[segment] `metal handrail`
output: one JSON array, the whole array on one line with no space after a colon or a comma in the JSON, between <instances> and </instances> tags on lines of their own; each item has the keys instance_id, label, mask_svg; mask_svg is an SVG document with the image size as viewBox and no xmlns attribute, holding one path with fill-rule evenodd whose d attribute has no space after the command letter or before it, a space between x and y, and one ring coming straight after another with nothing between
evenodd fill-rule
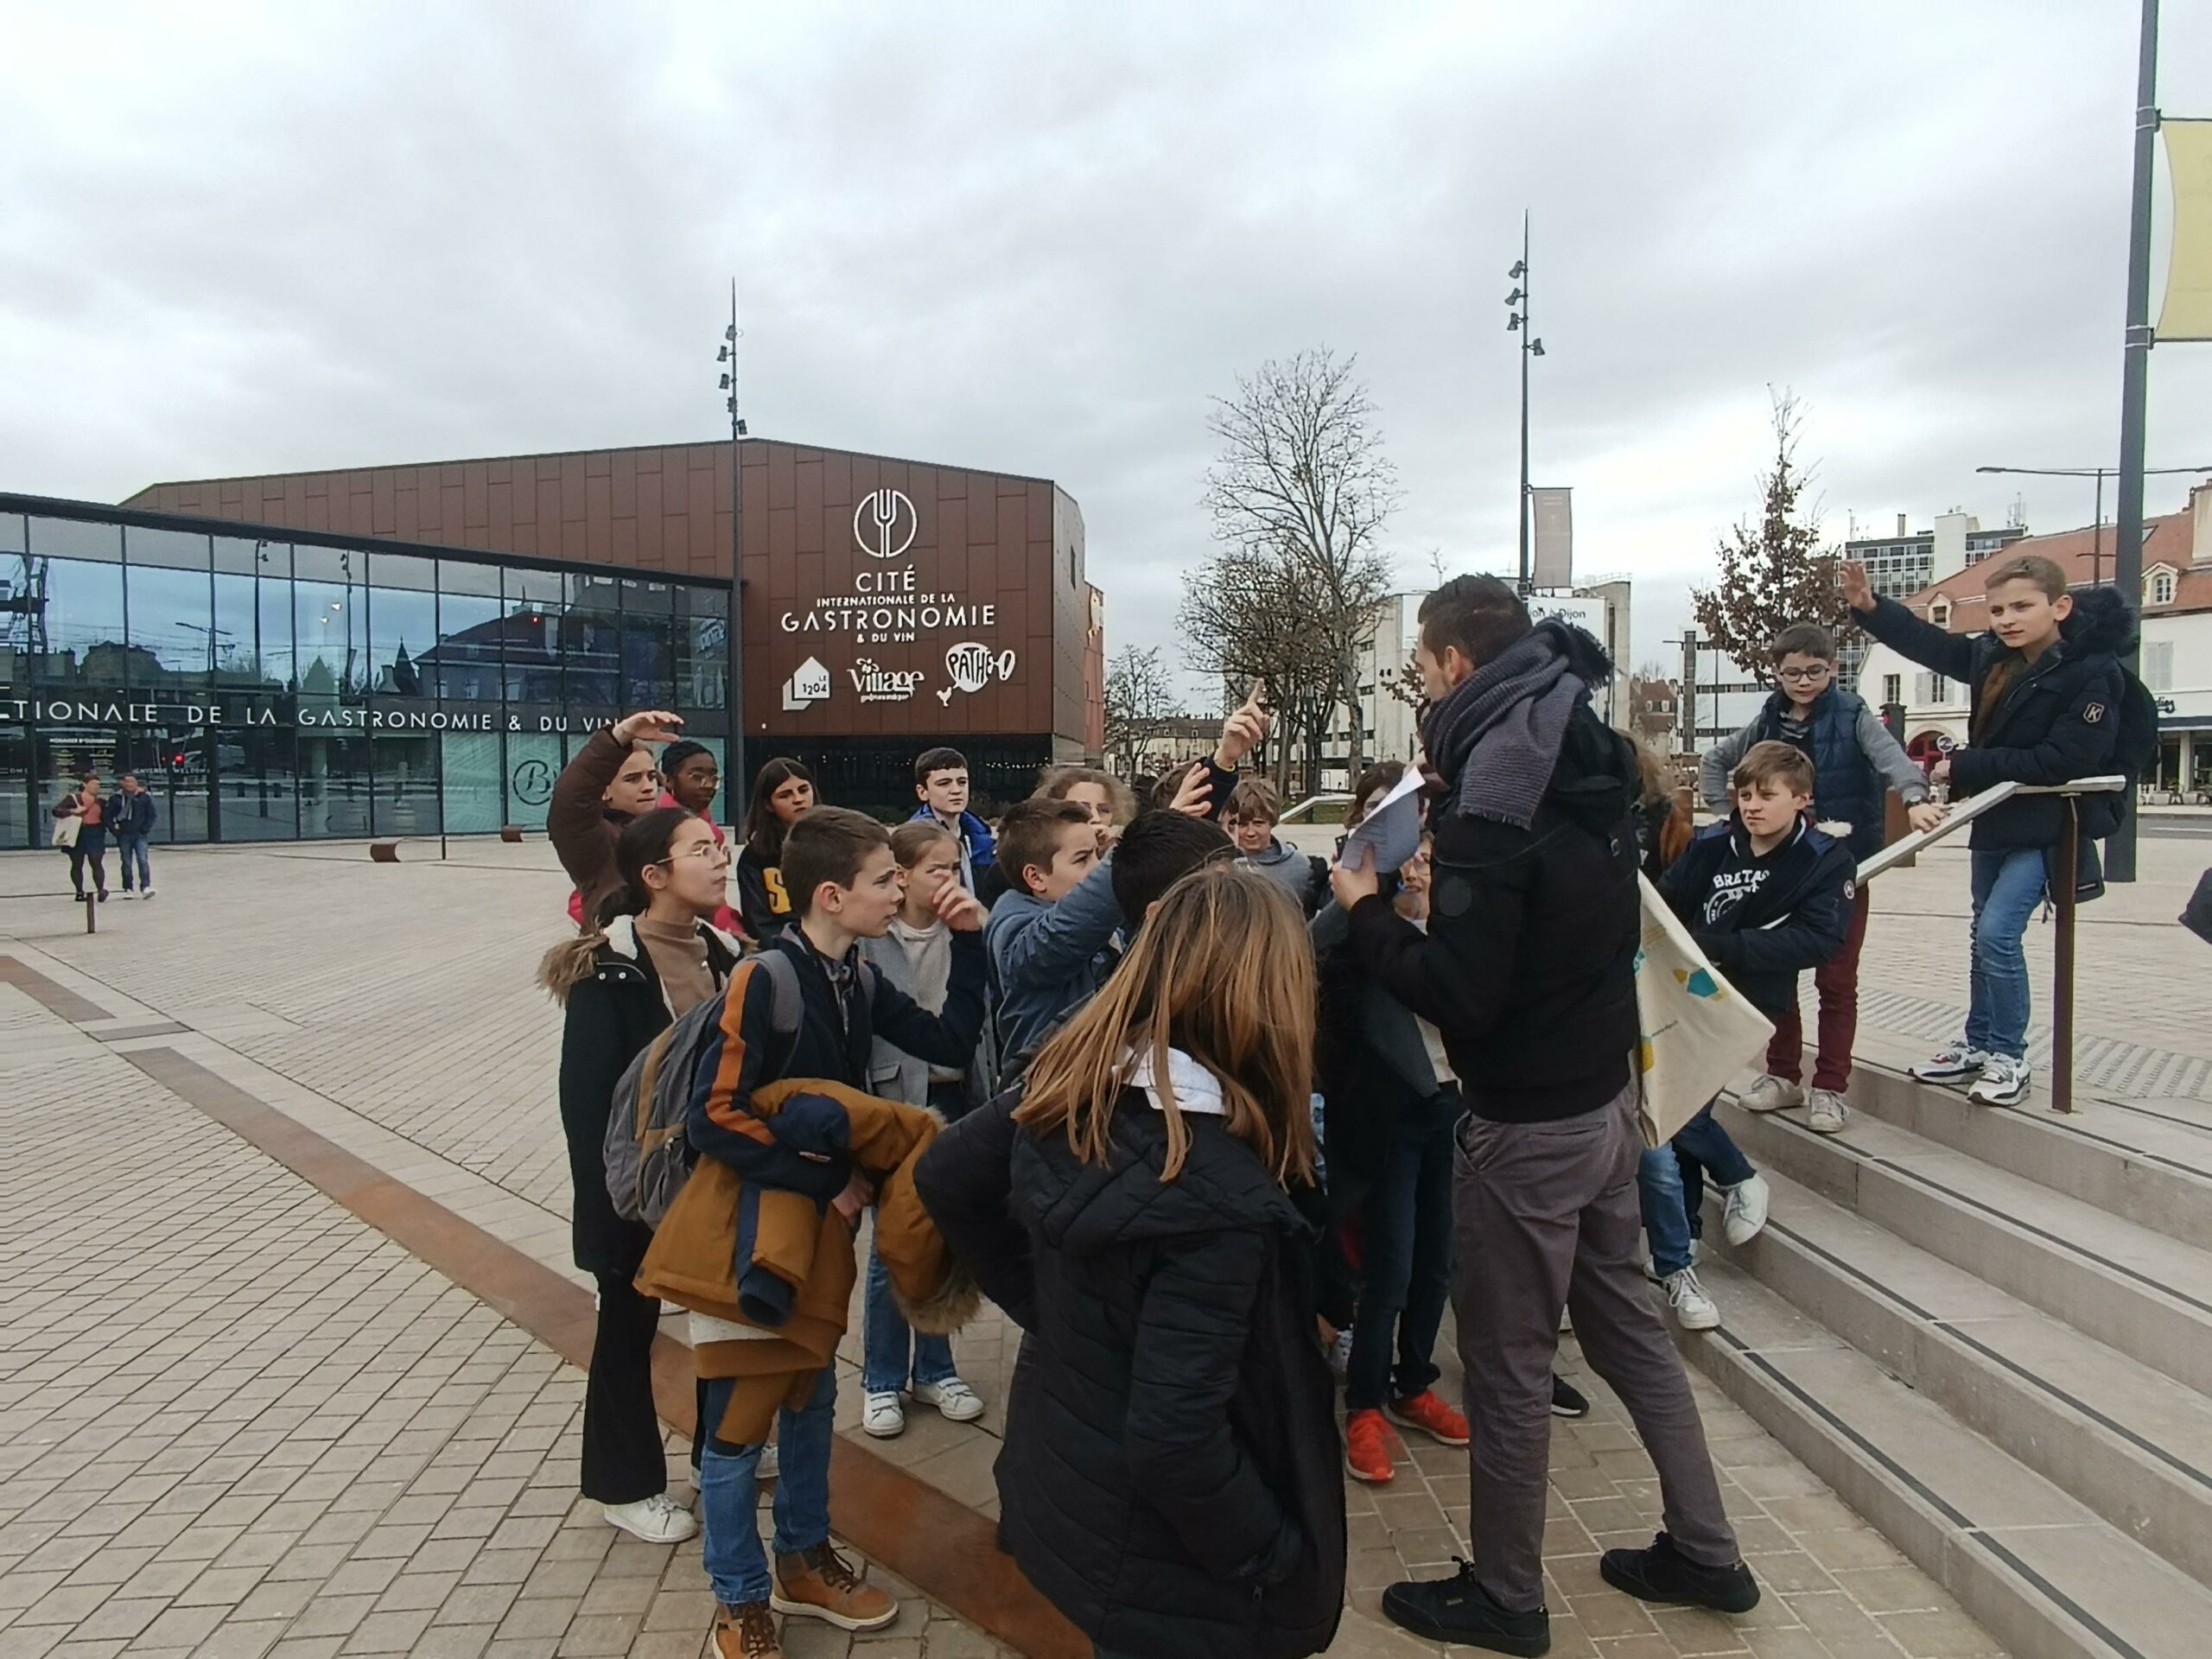
<instances>
[{"instance_id":1,"label":"metal handrail","mask_svg":"<svg viewBox=\"0 0 2212 1659\"><path fill-rule=\"evenodd\" d=\"M1910 834L1872 856L1859 867L1859 880L1863 884L1962 828L2003 802L2024 795L2056 795L2065 798L2067 828L2057 849L2056 868L2049 884L2055 919L2053 970L2052 1110L2069 1114L2073 1111L2075 935L2079 836L2077 798L2083 794L2125 791L2128 784L2124 776L2107 775L2049 786L2006 782L1956 805L1935 829Z\"/></svg>"}]
</instances>

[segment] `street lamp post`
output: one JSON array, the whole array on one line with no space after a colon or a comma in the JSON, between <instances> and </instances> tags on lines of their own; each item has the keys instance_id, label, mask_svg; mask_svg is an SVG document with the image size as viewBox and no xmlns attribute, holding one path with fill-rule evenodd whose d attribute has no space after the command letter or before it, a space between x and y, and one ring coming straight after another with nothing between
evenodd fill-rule
<instances>
[{"instance_id":1,"label":"street lamp post","mask_svg":"<svg viewBox=\"0 0 2212 1659\"><path fill-rule=\"evenodd\" d=\"M1524 597L1533 589L1529 517L1529 365L1531 358L1544 356L1543 342L1534 335L1530 321L1529 215L1524 208L1522 255L1507 274L1518 284L1504 301L1510 309L1507 331L1520 333L1520 424L1518 512L1518 590Z\"/></svg>"},{"instance_id":2,"label":"street lamp post","mask_svg":"<svg viewBox=\"0 0 2212 1659\"><path fill-rule=\"evenodd\" d=\"M746 795L749 777L745 752L746 734L743 649L743 583L741 514L741 456L739 441L747 435L747 424L740 413L739 359L740 328L737 282L731 283L731 314L716 359L724 366L719 378L730 422L732 570L727 625L728 758L726 761L726 822L741 823L747 804Z\"/></svg>"}]
</instances>

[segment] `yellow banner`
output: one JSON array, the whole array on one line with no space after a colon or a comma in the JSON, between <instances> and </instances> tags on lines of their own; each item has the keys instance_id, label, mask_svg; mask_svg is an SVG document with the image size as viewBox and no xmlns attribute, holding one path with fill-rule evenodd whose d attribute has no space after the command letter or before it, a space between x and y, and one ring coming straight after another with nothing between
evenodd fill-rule
<instances>
[{"instance_id":1,"label":"yellow banner","mask_svg":"<svg viewBox=\"0 0 2212 1659\"><path fill-rule=\"evenodd\" d=\"M2174 208L2171 258L2163 305L2153 334L2158 340L2212 341L2212 119L2164 120L2160 127L2169 161Z\"/></svg>"}]
</instances>

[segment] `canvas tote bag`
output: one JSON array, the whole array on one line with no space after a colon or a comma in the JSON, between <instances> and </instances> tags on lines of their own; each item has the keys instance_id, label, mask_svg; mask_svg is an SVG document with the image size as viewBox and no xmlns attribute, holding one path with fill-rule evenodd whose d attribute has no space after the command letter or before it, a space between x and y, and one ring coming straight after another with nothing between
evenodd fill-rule
<instances>
[{"instance_id":1,"label":"canvas tote bag","mask_svg":"<svg viewBox=\"0 0 2212 1659\"><path fill-rule=\"evenodd\" d=\"M1637 1065L1640 1084L1639 1124L1648 1147L1662 1146L1745 1067L1764 1052L1774 1026L1714 969L1648 879L1639 875L1643 932L1635 969L1641 1036Z\"/></svg>"}]
</instances>

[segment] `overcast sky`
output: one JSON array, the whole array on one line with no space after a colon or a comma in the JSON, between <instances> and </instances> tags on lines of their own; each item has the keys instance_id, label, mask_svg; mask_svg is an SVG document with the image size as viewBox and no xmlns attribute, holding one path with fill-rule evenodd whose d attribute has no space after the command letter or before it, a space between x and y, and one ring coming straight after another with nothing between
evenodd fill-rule
<instances>
[{"instance_id":1,"label":"overcast sky","mask_svg":"<svg viewBox=\"0 0 2212 1659\"><path fill-rule=\"evenodd\" d=\"M1168 645L1180 570L1210 550L1199 497L1209 398L1263 359L1320 343L1359 357L1405 496L1388 537L1416 587L1437 550L1454 569L1505 569L1514 557L1517 365L1502 303L1526 205L1535 224L1535 482L1574 486L1579 570L1635 575L1637 656L1662 655L1718 534L1754 503L1770 383L1797 391L1829 531L1959 507L2001 523L2017 495L2038 531L2088 523L2090 481L1976 478L1977 464L2094 465L2116 458L2135 0L1481 6L614 6L534 3L529 6L12 7L0 20L0 488L113 500L158 480L709 438L724 429L714 361L733 273L743 284L745 406L755 435L1052 477L1080 501L1113 644ZM2212 463L2212 346L2171 346L2153 354L2152 464ZM2171 113L2212 115L2212 3L2169 1L2159 102ZM2186 483L2153 479L2150 510L2173 509Z\"/></svg>"}]
</instances>

